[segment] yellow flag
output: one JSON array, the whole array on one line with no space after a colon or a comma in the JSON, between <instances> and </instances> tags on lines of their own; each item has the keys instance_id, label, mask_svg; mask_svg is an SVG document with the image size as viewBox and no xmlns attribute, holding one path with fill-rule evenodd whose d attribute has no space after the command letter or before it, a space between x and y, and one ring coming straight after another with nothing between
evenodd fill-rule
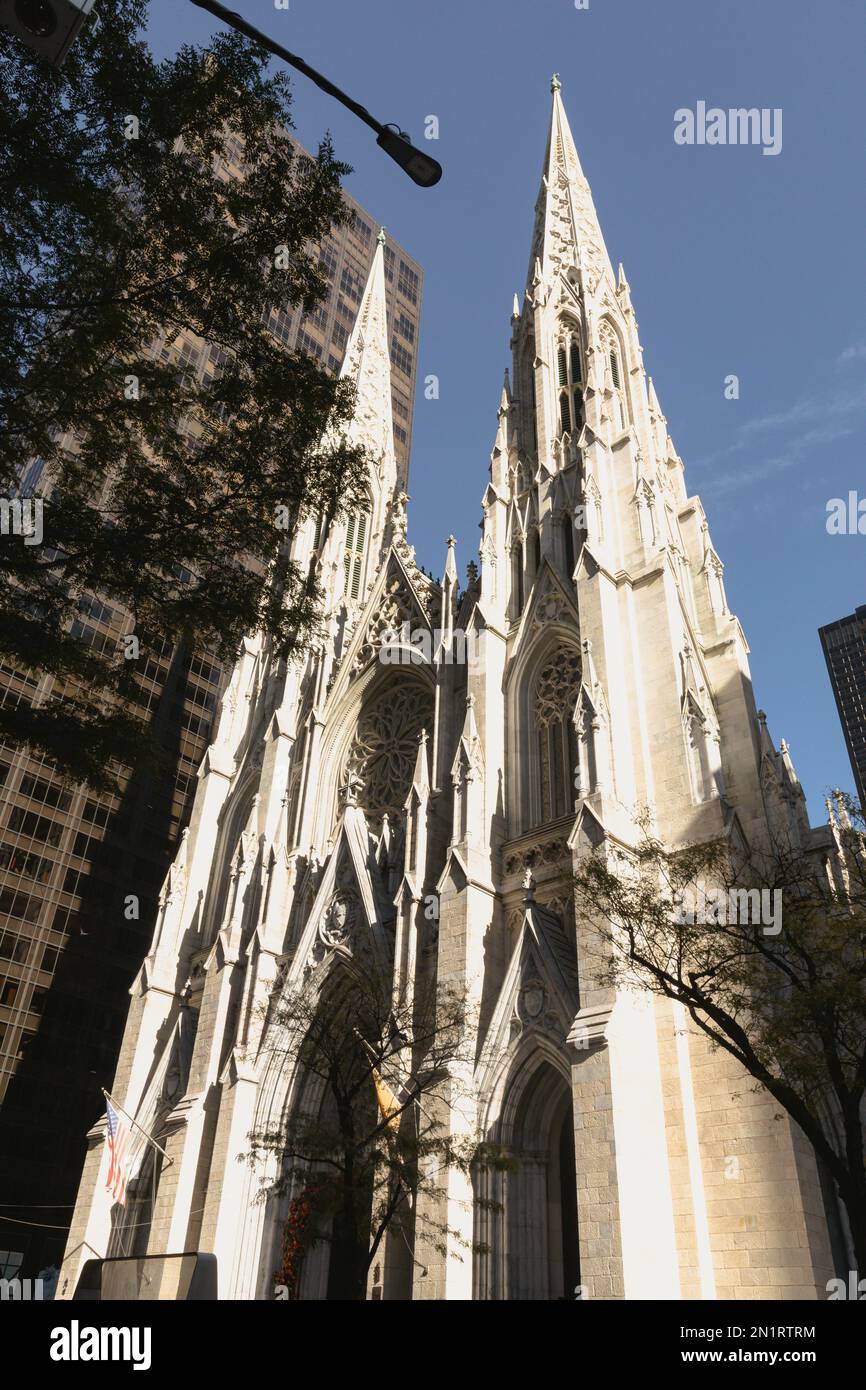
<instances>
[{"instance_id":1,"label":"yellow flag","mask_svg":"<svg viewBox=\"0 0 866 1390\"><path fill-rule=\"evenodd\" d=\"M396 1133L399 1127L399 1121L401 1106L394 1094L382 1078L377 1068L371 1068L373 1081L382 1118L386 1121L388 1129Z\"/></svg>"}]
</instances>

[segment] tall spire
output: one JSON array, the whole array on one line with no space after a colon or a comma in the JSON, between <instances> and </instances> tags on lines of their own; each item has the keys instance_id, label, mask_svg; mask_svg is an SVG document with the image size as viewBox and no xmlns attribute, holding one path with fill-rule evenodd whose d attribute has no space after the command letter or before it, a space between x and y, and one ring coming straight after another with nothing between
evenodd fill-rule
<instances>
[{"instance_id":1,"label":"tall spire","mask_svg":"<svg viewBox=\"0 0 866 1390\"><path fill-rule=\"evenodd\" d=\"M392 468L396 476L396 462L394 453L390 366L384 265L385 229L380 228L376 249L356 320L349 338L340 374L341 378L354 381L358 391L352 432L360 436L384 459L386 468Z\"/></svg>"},{"instance_id":2,"label":"tall spire","mask_svg":"<svg viewBox=\"0 0 866 1390\"><path fill-rule=\"evenodd\" d=\"M555 74L551 82L552 110L541 188L536 208L536 219L527 282L531 285L537 259L548 285L553 275L572 266L581 266L595 283L605 274L615 286L613 273L589 187L582 170L576 147L562 100L560 78Z\"/></svg>"}]
</instances>

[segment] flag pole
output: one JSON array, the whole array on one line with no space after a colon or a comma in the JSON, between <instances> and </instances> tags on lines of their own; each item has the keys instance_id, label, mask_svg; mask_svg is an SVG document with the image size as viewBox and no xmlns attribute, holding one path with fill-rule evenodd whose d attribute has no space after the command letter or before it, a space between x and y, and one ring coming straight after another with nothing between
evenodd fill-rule
<instances>
[{"instance_id":1,"label":"flag pole","mask_svg":"<svg viewBox=\"0 0 866 1390\"><path fill-rule=\"evenodd\" d=\"M126 1117L130 1124L136 1128L144 1137L166 1160L169 1165L174 1161L143 1127L139 1125L105 1088L100 1088L105 1098L111 1102L112 1106L118 1110Z\"/></svg>"}]
</instances>

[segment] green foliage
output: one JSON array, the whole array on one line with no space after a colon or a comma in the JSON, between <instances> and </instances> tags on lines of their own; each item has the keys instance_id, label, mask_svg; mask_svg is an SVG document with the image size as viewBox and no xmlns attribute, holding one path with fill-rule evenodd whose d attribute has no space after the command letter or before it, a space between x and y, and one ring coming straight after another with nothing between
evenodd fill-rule
<instances>
[{"instance_id":1,"label":"green foliage","mask_svg":"<svg viewBox=\"0 0 866 1390\"><path fill-rule=\"evenodd\" d=\"M630 853L604 844L583 862L574 880L588 973L603 985L634 984L681 1002L711 1044L732 1054L800 1126L832 1177L845 1204L861 1269L866 1266L866 1175L864 1171L863 1105L866 1094L866 840L863 808L839 793L838 854L829 832L804 848L784 836L759 849L731 840L689 845L672 853L664 848L644 818L641 840ZM754 910L682 913L683 898L695 903L712 889L718 904L745 890L780 895L764 901L781 905L779 921L770 925Z\"/></svg>"},{"instance_id":2,"label":"green foliage","mask_svg":"<svg viewBox=\"0 0 866 1390\"><path fill-rule=\"evenodd\" d=\"M279 1159L279 1177L263 1186L262 1197L292 1193L284 1239L284 1274L296 1294L303 1254L322 1241L331 1245L330 1298L364 1298L367 1276L387 1233L407 1250L444 1252L448 1247L470 1254L473 1246L448 1225L445 1197L446 1176L455 1169L467 1175L480 1165L504 1169L508 1162L495 1146L452 1136L449 1111L464 1094L458 1078L471 1073L473 1029L469 1027L464 996L446 987L425 987L411 1000L395 1005L388 982L370 960L338 961L325 961L318 976L280 995L272 1011L264 1041L281 1071L295 1074L292 1109L279 1123L251 1135L247 1161L256 1169L269 1153Z\"/></svg>"},{"instance_id":3,"label":"green foliage","mask_svg":"<svg viewBox=\"0 0 866 1390\"><path fill-rule=\"evenodd\" d=\"M289 143L290 94L285 75L268 71L266 53L235 34L215 36L207 53L185 46L170 60L158 64L141 37L148 6L138 0L101 0L98 23L88 24L57 75L3 31L0 38L0 489L7 492L41 460L40 490L45 491L44 545L24 545L20 537L0 536L0 651L8 664L56 677L38 712L7 708L0 717L0 736L33 743L71 775L104 782L108 749L136 759L146 751L147 737L115 702L130 692L131 665L121 654L88 652L67 630L83 597L98 592L128 611L137 631L204 644L230 662L246 631L264 627L283 654L305 639L315 622L317 583L288 559L277 517L334 516L358 496L367 468L361 451L345 441L353 389L329 377L311 356L287 353L267 328L272 307L312 311L327 291L315 244L348 215L340 193L341 166L326 141L315 158L297 156ZM190 372L183 344L207 344L203 368ZM229 150L242 161L243 177L231 177L223 160Z\"/></svg>"}]
</instances>

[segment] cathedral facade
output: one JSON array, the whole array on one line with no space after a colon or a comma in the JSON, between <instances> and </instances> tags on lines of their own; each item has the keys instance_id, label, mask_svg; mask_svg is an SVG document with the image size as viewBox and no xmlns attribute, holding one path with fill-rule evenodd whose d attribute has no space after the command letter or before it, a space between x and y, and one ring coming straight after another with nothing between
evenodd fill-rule
<instances>
[{"instance_id":1,"label":"cathedral facade","mask_svg":"<svg viewBox=\"0 0 866 1390\"><path fill-rule=\"evenodd\" d=\"M289 1113L306 1091L300 1066L275 1068L267 1037L274 994L322 979L370 942L402 999L423 971L465 992L476 1028L462 1103L447 1110L454 1132L499 1146L515 1160L501 1171L445 1175L446 1237L424 1252L384 1249L369 1294L384 1298L530 1300L573 1298L737 1299L818 1298L834 1272L821 1182L810 1146L731 1058L711 1051L680 1005L596 978L572 906L574 866L598 846L636 843L638 808L649 807L665 845L732 834L759 841L776 822L805 845L813 834L786 746L775 748L753 696L745 637L726 600L723 571L699 497L691 496L653 384L647 380L627 278L613 271L554 78L551 122L523 302L513 301L511 348L482 508L480 555L461 590L451 541L439 584L415 564L393 444L383 254L381 239L342 371L358 384L354 432L372 456L367 507L321 531L311 520L292 539L295 559L316 564L325 599L321 635L286 663L258 636L248 638L223 699L217 734L202 764L192 819L164 887L152 945L132 988L129 1018L112 1094L171 1161L139 1144L125 1210L107 1192L103 1121L93 1127L59 1291L69 1298L83 1260L95 1254L213 1251L222 1299L271 1298L288 1196L261 1201L261 1178L241 1156L251 1134ZM323 1245L303 1273L301 1298L327 1297L329 1251ZM417 651L399 660L408 633Z\"/></svg>"}]
</instances>

